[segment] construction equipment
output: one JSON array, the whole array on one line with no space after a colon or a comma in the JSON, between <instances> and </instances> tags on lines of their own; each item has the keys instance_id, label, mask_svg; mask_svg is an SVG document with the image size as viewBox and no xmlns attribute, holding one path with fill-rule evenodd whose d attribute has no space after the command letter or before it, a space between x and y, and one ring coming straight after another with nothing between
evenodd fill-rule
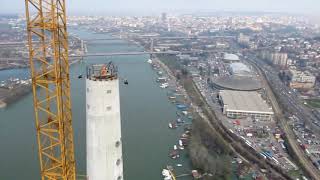
<instances>
[{"instance_id":1,"label":"construction equipment","mask_svg":"<svg viewBox=\"0 0 320 180\"><path fill-rule=\"evenodd\" d=\"M66 26L66 13L65 0L25 0L26 10L26 16L28 36L29 56L32 78L32 83L34 102L34 109L36 126L41 175L42 180L51 179L72 180L76 179L74 151L71 104L69 71L68 50L68 36Z\"/></svg>"}]
</instances>

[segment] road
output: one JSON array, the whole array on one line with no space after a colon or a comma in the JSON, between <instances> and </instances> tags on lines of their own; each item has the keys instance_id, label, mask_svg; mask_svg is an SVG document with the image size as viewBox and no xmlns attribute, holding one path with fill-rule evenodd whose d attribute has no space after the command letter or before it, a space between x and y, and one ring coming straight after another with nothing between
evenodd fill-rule
<instances>
[{"instance_id":1,"label":"road","mask_svg":"<svg viewBox=\"0 0 320 180\"><path fill-rule=\"evenodd\" d=\"M301 120L301 121L306 123L306 124L311 126L312 130L319 134L320 130L320 123L316 116L315 112L310 111L303 103L305 102L303 100L299 98L299 94L298 94L283 83L278 76L278 73L271 67L262 62L254 56L250 56L250 59L252 59L258 64L260 68L262 68L266 78L271 86L273 87L273 91L277 94L279 99L278 102L280 102L286 107L285 110L287 110L287 114L293 115L293 114Z\"/></svg>"},{"instance_id":2,"label":"road","mask_svg":"<svg viewBox=\"0 0 320 180\"><path fill-rule=\"evenodd\" d=\"M314 179L320 179L320 173L308 158L300 147L295 138L295 136L292 130L287 123L287 121L285 117L282 112L282 110L279 105L277 101L277 99L274 93L273 92L265 73L255 62L249 60L248 62L254 66L257 70L260 75L261 78L265 88L266 88L267 93L270 100L273 108L275 112L275 115L287 137L289 145L290 145L295 157L301 164L307 173Z\"/></svg>"}]
</instances>

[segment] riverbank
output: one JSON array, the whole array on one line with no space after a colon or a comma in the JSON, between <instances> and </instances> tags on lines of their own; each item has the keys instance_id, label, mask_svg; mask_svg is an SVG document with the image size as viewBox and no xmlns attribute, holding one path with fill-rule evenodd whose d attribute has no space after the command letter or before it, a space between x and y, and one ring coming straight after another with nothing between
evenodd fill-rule
<instances>
[{"instance_id":1,"label":"riverbank","mask_svg":"<svg viewBox=\"0 0 320 180\"><path fill-rule=\"evenodd\" d=\"M0 65L0 71L14 69L18 69L29 68L29 65L18 66L16 65L8 65L4 64L6 65Z\"/></svg>"},{"instance_id":2,"label":"riverbank","mask_svg":"<svg viewBox=\"0 0 320 180\"><path fill-rule=\"evenodd\" d=\"M12 89L0 88L0 98L1 96L0 103L0 109L3 108L5 108L18 100L28 94L32 91L31 86L31 84L20 84L22 85L18 85Z\"/></svg>"},{"instance_id":3,"label":"riverbank","mask_svg":"<svg viewBox=\"0 0 320 180\"><path fill-rule=\"evenodd\" d=\"M18 101L26 95L28 95L31 91L32 93L32 88L31 79L26 79L28 80L20 80L24 82L23 83L19 82L20 83L15 82L11 85L6 85L9 87L0 87L0 109L3 108L5 108L14 103ZM79 59L75 59L71 60L70 66L71 66L80 61ZM29 71L29 69L26 69L24 70Z\"/></svg>"},{"instance_id":4,"label":"riverbank","mask_svg":"<svg viewBox=\"0 0 320 180\"><path fill-rule=\"evenodd\" d=\"M4 108L8 105L6 103L1 100L0 101L0 109L3 108Z\"/></svg>"},{"instance_id":5,"label":"riverbank","mask_svg":"<svg viewBox=\"0 0 320 180\"><path fill-rule=\"evenodd\" d=\"M182 86L185 91L185 96L188 100L189 104L192 109L192 115L194 118L193 122L191 126L191 134L190 143L188 147L188 153L194 167L199 170L204 174L208 173L212 176L208 176L202 177L207 180L216 179L229 179L232 173L231 164L231 154L230 150L227 145L223 142L222 138L217 134L208 129L207 130L207 125L203 122L202 117L198 114L201 110L198 106L200 102L196 100L193 93L190 94L191 83L191 79L187 79L184 75L180 74L181 72L173 68L178 65L174 63L168 63L168 61L173 61L173 59L160 57L155 59L170 74L170 78L174 78L179 77L179 82Z\"/></svg>"}]
</instances>

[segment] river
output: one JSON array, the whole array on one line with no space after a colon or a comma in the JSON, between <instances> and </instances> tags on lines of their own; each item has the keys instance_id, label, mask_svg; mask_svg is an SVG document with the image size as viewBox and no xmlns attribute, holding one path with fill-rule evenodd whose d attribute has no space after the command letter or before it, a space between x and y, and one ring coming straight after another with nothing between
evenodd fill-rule
<instances>
[{"instance_id":1,"label":"river","mask_svg":"<svg viewBox=\"0 0 320 180\"><path fill-rule=\"evenodd\" d=\"M129 85L120 84L121 113L122 125L124 169L124 180L162 180L161 171L167 165L183 164L183 167L174 167L180 173L188 173L190 169L190 161L184 152L179 160L173 160L168 157L169 152L177 142L179 137L184 129L172 130L168 128L168 123L176 119L176 106L168 101L167 90L159 88L159 84L155 82L157 75L147 62L148 56L144 55L138 56L120 56L108 58L102 57L92 57L85 59L85 63L77 63L71 67L71 86L73 117L75 151L77 168L77 174L85 175L86 164L85 129L85 80L76 78L78 75L85 72L85 65L93 63L106 63L111 60L118 66L120 76L128 80ZM39 164L37 154L36 134L34 124L32 95L30 94L5 109L0 111L0 135L1 139L0 146L0 179L6 180L33 179L40 179L39 172ZM93 42L88 44L88 52L94 53L98 52L131 51L144 50L135 44L130 44L122 40L116 40L111 42L101 41ZM84 39L95 38L106 38L111 36L104 34L97 34L84 30L71 30L72 33L77 35ZM0 73L0 80L9 77L14 77L29 74L23 70L7 70Z\"/></svg>"}]
</instances>

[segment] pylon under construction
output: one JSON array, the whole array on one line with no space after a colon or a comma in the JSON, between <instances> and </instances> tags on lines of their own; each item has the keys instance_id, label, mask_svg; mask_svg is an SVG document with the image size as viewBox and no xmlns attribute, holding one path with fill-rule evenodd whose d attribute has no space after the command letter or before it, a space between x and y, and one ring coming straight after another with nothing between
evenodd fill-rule
<instances>
[{"instance_id":1,"label":"pylon under construction","mask_svg":"<svg viewBox=\"0 0 320 180\"><path fill-rule=\"evenodd\" d=\"M49 179L73 180L76 178L74 152L71 105L69 71L68 50L68 37L66 25L66 13L65 0L25 0L26 10L26 16L28 36L28 42L32 79L32 83L34 102L34 108L37 136L41 175L42 180Z\"/></svg>"},{"instance_id":2,"label":"pylon under construction","mask_svg":"<svg viewBox=\"0 0 320 180\"><path fill-rule=\"evenodd\" d=\"M123 164L122 153L121 130L120 105L119 84L119 78L117 72L117 68L111 63L105 64L92 65L87 67L86 90L86 120L87 164L87 176L89 180L123 180Z\"/></svg>"}]
</instances>

